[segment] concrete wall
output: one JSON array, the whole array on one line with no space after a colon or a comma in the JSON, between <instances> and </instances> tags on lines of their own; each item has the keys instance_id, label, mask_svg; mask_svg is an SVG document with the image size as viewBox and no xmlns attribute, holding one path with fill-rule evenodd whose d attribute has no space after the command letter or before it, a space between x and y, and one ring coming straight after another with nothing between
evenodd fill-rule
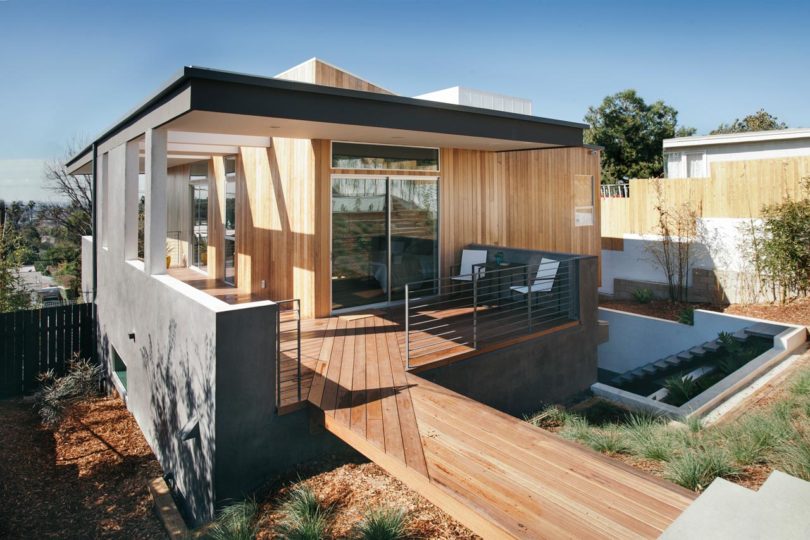
<instances>
[{"instance_id":1,"label":"concrete wall","mask_svg":"<svg viewBox=\"0 0 810 540\"><path fill-rule=\"evenodd\" d=\"M682 324L676 322L603 308L598 309L598 319L607 321L609 325L609 340L598 347L598 363L600 368L622 373L653 361L667 357L716 338L721 331L734 332L755 323L753 319L700 310L694 312L694 326Z\"/></svg>"},{"instance_id":2,"label":"concrete wall","mask_svg":"<svg viewBox=\"0 0 810 540\"><path fill-rule=\"evenodd\" d=\"M446 366L420 373L422 377L512 415L519 416L537 411L545 404L563 401L589 388L597 379L597 293L598 271L596 257L580 260L580 304L581 326L549 334L534 340L484 354Z\"/></svg>"},{"instance_id":3,"label":"concrete wall","mask_svg":"<svg viewBox=\"0 0 810 540\"><path fill-rule=\"evenodd\" d=\"M749 246L747 228L752 224L751 220L734 218L699 218L698 225L700 240L694 244L693 271L688 278L688 285L696 289L690 292L690 300L702 302L716 302L743 303L767 300L760 287L747 256ZM643 287L651 289L657 296L666 297L666 277L662 269L654 262L649 250L655 244L660 243L659 237L624 234L622 251L602 250L602 285L599 289L600 293L622 299L630 298L634 290ZM760 222L755 220L752 225L760 226Z\"/></svg>"},{"instance_id":4,"label":"concrete wall","mask_svg":"<svg viewBox=\"0 0 810 540\"><path fill-rule=\"evenodd\" d=\"M292 466L330 452L348 451L347 447L327 433L310 434L306 411L282 417L275 415L275 320L278 306L268 301L231 306L167 275L148 275L141 260L124 260L124 217L129 210L124 205L125 145L112 149L108 155L107 195L106 246L98 248L97 328L100 357L111 385L119 390L166 474L173 476L185 515L196 525L213 518L216 506L226 500L243 496L273 475L286 471ZM92 280L92 239L83 238L83 286L90 291ZM127 366L127 389L123 387L111 368L114 349ZM190 429L191 437L182 437L183 427Z\"/></svg>"}]
</instances>

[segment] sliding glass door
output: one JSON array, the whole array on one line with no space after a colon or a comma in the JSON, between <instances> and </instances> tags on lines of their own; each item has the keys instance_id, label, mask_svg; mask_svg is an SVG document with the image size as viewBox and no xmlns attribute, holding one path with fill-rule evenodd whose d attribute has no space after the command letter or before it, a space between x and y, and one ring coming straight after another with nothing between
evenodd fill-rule
<instances>
[{"instance_id":1,"label":"sliding glass door","mask_svg":"<svg viewBox=\"0 0 810 540\"><path fill-rule=\"evenodd\" d=\"M422 282L428 287L438 273L438 183L435 177L342 176L335 175L332 179L332 305L334 310L388 302L404 298L405 283Z\"/></svg>"}]
</instances>

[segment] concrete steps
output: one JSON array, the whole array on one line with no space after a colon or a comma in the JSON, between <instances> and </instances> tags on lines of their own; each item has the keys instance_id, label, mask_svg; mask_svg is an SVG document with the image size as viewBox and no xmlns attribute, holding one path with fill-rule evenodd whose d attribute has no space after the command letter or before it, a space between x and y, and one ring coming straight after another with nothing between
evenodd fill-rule
<instances>
[{"instance_id":1,"label":"concrete steps","mask_svg":"<svg viewBox=\"0 0 810 540\"><path fill-rule=\"evenodd\" d=\"M719 339L715 339L665 358L654 361L619 375L610 382L615 385L622 385L684 364L697 358L702 357L709 353L713 353L722 349L723 345ZM780 332L781 327L762 323L758 323L733 334L734 339L740 342L744 342L751 336L772 337Z\"/></svg>"},{"instance_id":2,"label":"concrete steps","mask_svg":"<svg viewBox=\"0 0 810 540\"><path fill-rule=\"evenodd\" d=\"M697 500L666 529L660 538L670 540L691 539L805 539L810 537L810 483L775 470L757 492L722 479L715 480Z\"/></svg>"}]
</instances>

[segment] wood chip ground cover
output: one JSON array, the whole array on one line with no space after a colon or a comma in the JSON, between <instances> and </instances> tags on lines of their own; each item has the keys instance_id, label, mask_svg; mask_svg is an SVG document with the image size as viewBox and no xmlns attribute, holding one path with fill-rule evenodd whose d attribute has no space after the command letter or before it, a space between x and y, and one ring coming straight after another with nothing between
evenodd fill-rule
<instances>
[{"instance_id":1,"label":"wood chip ground cover","mask_svg":"<svg viewBox=\"0 0 810 540\"><path fill-rule=\"evenodd\" d=\"M147 487L147 480L163 474L160 467L132 417L118 398L99 398L78 405L59 428L53 432L42 427L30 404L15 400L0 400L0 501L0 538L116 538L127 539L166 538L162 527L153 513Z\"/></svg>"},{"instance_id":2,"label":"wood chip ground cover","mask_svg":"<svg viewBox=\"0 0 810 540\"><path fill-rule=\"evenodd\" d=\"M316 493L324 504L333 508L329 538L352 538L352 531L367 509L382 506L406 510L410 534L413 538L436 539L472 539L478 537L428 501L386 473L379 466L359 458L347 461L343 460L317 462L300 469L291 477L281 480L260 499L259 539L277 538L275 531L282 517L279 510L289 490L298 482L304 482Z\"/></svg>"}]
</instances>

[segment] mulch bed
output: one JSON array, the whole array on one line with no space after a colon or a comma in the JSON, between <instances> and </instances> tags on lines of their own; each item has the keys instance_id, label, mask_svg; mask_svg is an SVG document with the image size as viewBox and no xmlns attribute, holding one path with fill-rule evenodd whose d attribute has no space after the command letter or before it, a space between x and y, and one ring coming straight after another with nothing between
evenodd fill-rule
<instances>
[{"instance_id":1,"label":"mulch bed","mask_svg":"<svg viewBox=\"0 0 810 540\"><path fill-rule=\"evenodd\" d=\"M147 485L149 479L162 475L162 471L133 418L118 398L97 398L77 405L55 432L42 427L31 405L17 400L0 400L0 538L166 538L163 528L153 513Z\"/></svg>"},{"instance_id":2,"label":"mulch bed","mask_svg":"<svg viewBox=\"0 0 810 540\"><path fill-rule=\"evenodd\" d=\"M669 320L677 321L681 312L690 307L696 309L700 309L716 311L722 311L721 307L713 306L706 304L693 304L682 302L676 302L665 300L653 300L645 304L630 300L600 300L599 307L629 312L637 314Z\"/></svg>"},{"instance_id":3,"label":"mulch bed","mask_svg":"<svg viewBox=\"0 0 810 540\"><path fill-rule=\"evenodd\" d=\"M329 532L329 538L350 538L352 530L361 519L367 509L382 506L406 510L410 537L430 539L473 539L478 537L441 510L375 465L359 457L354 460L324 461L316 462L299 469L289 477L278 482L260 500L259 522L260 530L257 539L277 538L276 532L281 516L279 510L289 490L298 482L304 482L318 495L323 503L332 508L331 526Z\"/></svg>"}]
</instances>

